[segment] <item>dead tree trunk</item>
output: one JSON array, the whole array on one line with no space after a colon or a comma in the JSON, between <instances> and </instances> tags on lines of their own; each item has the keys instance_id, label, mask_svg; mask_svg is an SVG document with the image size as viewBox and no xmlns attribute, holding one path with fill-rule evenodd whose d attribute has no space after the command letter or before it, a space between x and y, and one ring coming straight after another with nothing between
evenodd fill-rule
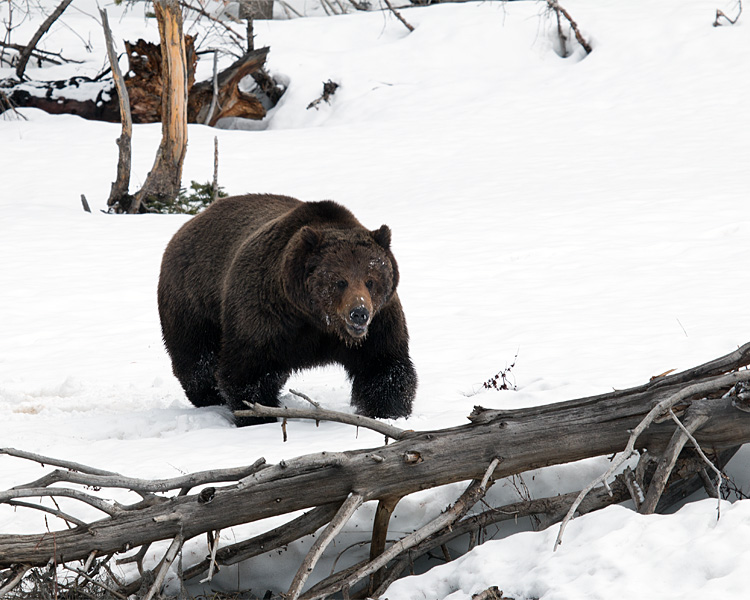
<instances>
[{"instance_id":1,"label":"dead tree trunk","mask_svg":"<svg viewBox=\"0 0 750 600\"><path fill-rule=\"evenodd\" d=\"M183 164L187 148L187 115L188 83L185 44L182 25L182 14L177 0L155 0L154 7L159 29L162 50L161 72L165 84L162 99L162 140L157 153L154 165L147 177L141 190L137 192L128 212L138 213L143 202L151 198L169 202L176 198L180 190Z\"/></svg>"},{"instance_id":2,"label":"dead tree trunk","mask_svg":"<svg viewBox=\"0 0 750 600\"><path fill-rule=\"evenodd\" d=\"M408 563L409 551L440 543L455 532L469 531L473 517L462 516L494 480L529 470L623 451L632 441L632 432L642 430L632 446L642 455L666 456L678 429L670 414L695 422L689 415L702 415L691 435L716 462L721 452L750 441L750 370L738 370L750 364L750 343L735 352L682 373L656 379L635 388L555 404L516 410L487 410L476 406L468 424L443 430L416 432L387 429L396 442L376 448L344 452L321 452L266 466L261 459L247 468L193 474L172 480L146 481L4 448L0 452L62 468L30 483L0 493L0 503L21 504L23 498L64 496L78 499L105 512L106 518L88 523L69 515L56 514L73 526L67 530L26 535L0 535L0 566L48 564L84 560L93 553L103 556L160 540L172 539L174 548L195 536L260 519L315 507L312 511L267 534L219 551L217 560L233 561L268 549L273 540L287 543L332 521L331 532L362 502L379 500L388 505L413 492L455 482L474 480L459 501L433 522L383 551L378 535L373 535L377 548L369 561L335 574L299 597L311 600L335 593L388 567L372 580L387 585ZM576 493L562 497L532 500L485 515L489 519L541 512L556 520L563 515ZM620 477L612 486L613 495L593 490L578 508L583 512L629 497L628 486ZM131 489L143 496L141 502L126 506L105 502L89 491L107 487ZM667 407L665 414L649 415L656 407ZM263 407L255 407L255 414L273 414ZM291 597L298 595L302 585L297 581ZM198 486L209 486L194 494L188 491ZM180 495L162 495L171 490L181 490ZM309 418L322 418L313 408ZM49 486L67 481L68 487Z\"/></svg>"},{"instance_id":3,"label":"dead tree trunk","mask_svg":"<svg viewBox=\"0 0 750 600\"><path fill-rule=\"evenodd\" d=\"M246 19L247 25L246 33L247 39L247 51L250 52L254 50L254 28L253 24L255 19L264 19L268 20L273 19L273 8L274 0L240 0L239 5L239 19Z\"/></svg>"},{"instance_id":4,"label":"dead tree trunk","mask_svg":"<svg viewBox=\"0 0 750 600\"><path fill-rule=\"evenodd\" d=\"M129 193L129 187L131 164L132 119L128 92L119 65L115 50L106 10L100 9L108 56L117 92L122 126L122 132L116 142L119 150L116 180L112 183L110 195L106 204L111 207L116 205L127 206L133 201Z\"/></svg>"}]
</instances>

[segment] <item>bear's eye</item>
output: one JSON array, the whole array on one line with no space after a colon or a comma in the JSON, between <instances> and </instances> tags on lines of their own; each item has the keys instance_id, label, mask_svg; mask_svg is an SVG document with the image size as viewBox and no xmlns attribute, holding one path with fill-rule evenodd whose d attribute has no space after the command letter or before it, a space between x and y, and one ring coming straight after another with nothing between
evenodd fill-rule
<instances>
[{"instance_id":1,"label":"bear's eye","mask_svg":"<svg viewBox=\"0 0 750 600\"><path fill-rule=\"evenodd\" d=\"M343 290L347 288L348 287L348 283L347 281L342 279L337 281L336 286L339 288L337 289Z\"/></svg>"},{"instance_id":2,"label":"bear's eye","mask_svg":"<svg viewBox=\"0 0 750 600\"><path fill-rule=\"evenodd\" d=\"M371 279L370 279L366 281L365 284L368 290L372 290L372 289L374 285L374 281Z\"/></svg>"}]
</instances>

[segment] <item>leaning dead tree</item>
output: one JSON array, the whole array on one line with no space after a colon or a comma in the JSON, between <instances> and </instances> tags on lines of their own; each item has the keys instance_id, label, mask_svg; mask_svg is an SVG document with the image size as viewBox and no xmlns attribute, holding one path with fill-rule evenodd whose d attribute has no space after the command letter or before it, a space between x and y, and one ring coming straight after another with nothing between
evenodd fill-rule
<instances>
[{"instance_id":1,"label":"leaning dead tree","mask_svg":"<svg viewBox=\"0 0 750 600\"><path fill-rule=\"evenodd\" d=\"M281 417L344 420L375 429L394 441L376 448L343 452L320 452L269 465L261 458L248 467L196 473L172 479L146 480L7 448L0 453L57 467L41 478L0 493L0 503L47 512L66 522L67 529L22 535L0 535L0 567L5 567L0 592L12 589L33 566L82 563L81 573L129 549L143 548L132 560L141 562L150 543L171 539L167 554L147 578L123 585L120 592L127 595L152 580L149 598L156 594L172 561L186 540L209 534L208 558L194 565L183 565L185 579L213 572L217 565L233 564L268 551L320 530L285 597L313 600L364 585L364 592L376 596L405 571L414 557L444 545L458 535L474 535L488 524L529 515L541 516L544 525L559 521L573 508L580 514L632 498L644 513L682 497L701 485L718 497L723 466L739 445L750 441L750 369L750 343L730 354L678 374L657 377L642 386L550 405L514 410L492 410L476 407L466 425L431 431L404 431L354 415L341 415L314 408L308 411L252 406L249 415ZM533 499L469 514L495 480L542 467L611 454L619 461L638 455L638 466L618 474L613 470L582 491L550 498ZM378 501L369 559L336 572L305 591L306 580L328 545L363 502ZM385 535L391 513L401 498L417 491L462 481L470 482L458 500L427 525L387 546ZM302 510L308 511L283 525L253 538L219 548L215 532L233 526ZM98 520L86 519L28 499L71 498L104 514ZM140 499L129 505L104 499L98 490L132 489ZM682 450L688 440L701 451Z\"/></svg>"}]
</instances>

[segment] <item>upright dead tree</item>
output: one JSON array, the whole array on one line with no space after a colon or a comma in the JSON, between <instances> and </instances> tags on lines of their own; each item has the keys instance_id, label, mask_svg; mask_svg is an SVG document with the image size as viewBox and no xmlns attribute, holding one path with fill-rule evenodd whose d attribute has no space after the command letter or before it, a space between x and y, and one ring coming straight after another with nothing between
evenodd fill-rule
<instances>
[{"instance_id":1,"label":"upright dead tree","mask_svg":"<svg viewBox=\"0 0 750 600\"><path fill-rule=\"evenodd\" d=\"M178 196L180 188L183 164L187 147L187 123L188 89L187 64L181 11L177 0L154 0L154 7L158 25L162 49L161 56L162 76L164 80L164 92L162 96L162 138L153 167L140 191L136 193L133 201L126 212L139 213L142 205L150 198L169 202Z\"/></svg>"},{"instance_id":2,"label":"upright dead tree","mask_svg":"<svg viewBox=\"0 0 750 600\"><path fill-rule=\"evenodd\" d=\"M250 52L254 50L254 19L273 19L273 6L274 0L239 0L239 15L240 19L245 19L247 23L247 51Z\"/></svg>"},{"instance_id":3,"label":"upright dead tree","mask_svg":"<svg viewBox=\"0 0 750 600\"><path fill-rule=\"evenodd\" d=\"M119 155L116 180L112 184L109 198L107 203L110 207L116 205L125 205L131 202L132 198L129 194L129 186L131 161L132 118L129 97L119 65L115 50L106 10L100 9L108 55L118 96L122 129L122 133L116 142L119 149Z\"/></svg>"}]
</instances>

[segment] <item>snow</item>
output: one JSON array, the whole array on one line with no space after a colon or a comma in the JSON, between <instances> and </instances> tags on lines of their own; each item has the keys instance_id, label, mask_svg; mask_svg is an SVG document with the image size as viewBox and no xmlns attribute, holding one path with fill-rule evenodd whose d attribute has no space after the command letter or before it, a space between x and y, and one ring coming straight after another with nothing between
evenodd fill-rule
<instances>
[{"instance_id":1,"label":"snow","mask_svg":"<svg viewBox=\"0 0 750 600\"><path fill-rule=\"evenodd\" d=\"M214 135L220 139L220 183L229 193L274 192L311 200L332 198L348 206L368 228L389 224L401 274L399 293L406 312L420 385L412 417L394 424L419 430L463 424L474 405L516 409L634 386L672 368L682 370L724 354L750 340L746 285L750 159L747 68L750 52L747 24L713 28L715 9L736 15L733 1L565 0L566 7L594 48L589 57L577 46L565 60L556 53L555 25L539 2L474 2L402 9L413 34L386 11L327 17L309 5L306 18L255 22L256 46L270 45L269 69L289 87L279 104L262 123L228 122L224 131L192 125L182 182L211 180ZM24 121L6 112L0 119L0 416L4 423L1 444L141 477L167 477L204 469L249 465L262 455L270 463L308 453L378 446L383 436L333 423L289 422L286 444L277 424L235 429L222 409L194 409L185 398L161 343L155 292L161 254L170 237L189 217L171 215L115 216L101 214L115 174L119 126L23 109ZM385 596L394 599L463 599L494 584L516 599L644 598L743 597L750 507L747 502L724 503L717 523L715 501L704 498L669 515L641 516L624 507L613 507L573 520L557 553L551 553L557 527L534 533L526 522L489 530L496 538L450 563L393 584ZM28 77L49 80L98 74L107 60L94 1L78 0L40 44L85 64L27 70ZM284 549L220 571L213 588L285 591L313 539L307 538ZM359 509L311 576L310 583L365 556L374 507L370 502ZM608 467L606 457L523 474L532 498L578 490ZM438 515L466 486L461 484L414 494L399 503L389 537L410 532ZM349 410L349 385L341 369L329 368L297 374L289 383L330 409ZM155 23L142 10L107 5L115 39L157 38ZM132 190L139 188L152 164L161 133L159 124L134 126ZM44 521L33 512L0 508L0 533L43 532ZM0 456L0 490L35 479L43 469L17 459ZM221 532L225 545L283 523L281 517ZM743 448L728 467L734 482L748 492L748 450ZM520 499L514 482L500 481L490 491L488 502L497 506ZM481 384L515 362L511 374L518 391L485 390ZM306 111L329 78L341 85L329 103ZM14 42L28 40L40 22L38 16L13 30ZM186 545L184 564L206 555L205 539ZM200 62L198 80L210 76L211 56ZM283 403L301 407L305 402L284 391ZM156 562L167 547L153 546L149 558ZM450 548L454 557L466 550L463 539ZM83 192L95 212L80 209Z\"/></svg>"}]
</instances>

